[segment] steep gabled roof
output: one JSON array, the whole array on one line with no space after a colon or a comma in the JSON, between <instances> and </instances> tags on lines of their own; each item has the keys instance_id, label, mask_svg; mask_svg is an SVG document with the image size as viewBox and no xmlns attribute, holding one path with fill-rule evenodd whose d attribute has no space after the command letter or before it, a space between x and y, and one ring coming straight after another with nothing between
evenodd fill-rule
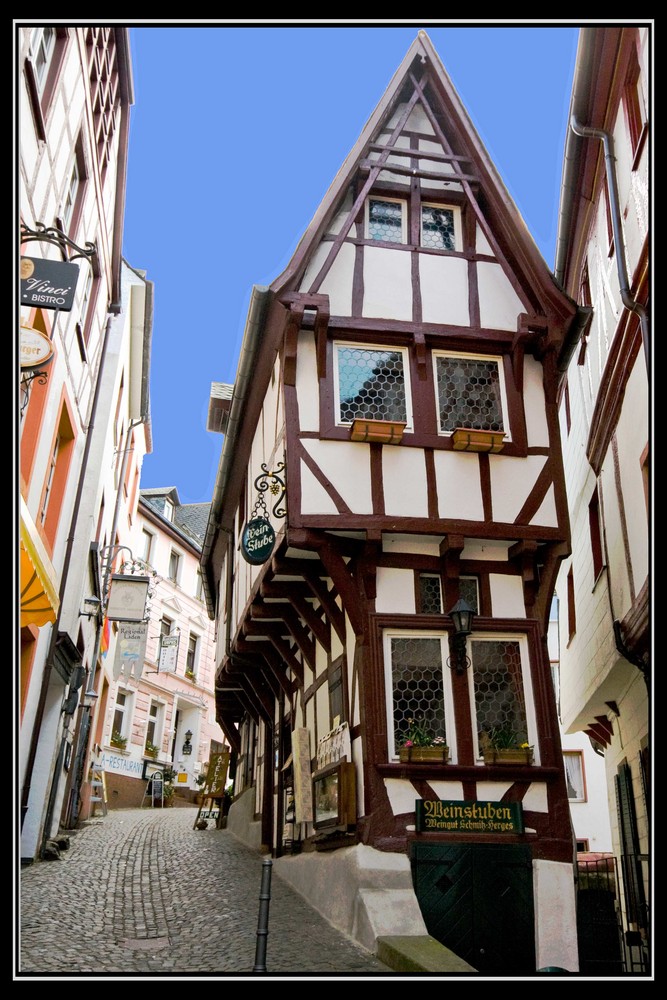
<instances>
[{"instance_id":1,"label":"steep gabled roof","mask_svg":"<svg viewBox=\"0 0 667 1000\"><path fill-rule=\"evenodd\" d=\"M422 111L451 164L451 178L458 181L475 213L477 221L498 258L519 281L524 294L533 300L533 310L548 316L551 323L567 325L574 312L574 305L557 285L494 165L427 34L420 31L327 192L287 267L269 287L277 296L298 288L311 258L351 189L353 201L343 225L337 226L326 259L307 289L310 295L316 294L357 217L371 188L387 163L391 164L391 172L410 173L410 157L415 151L399 144L405 124L416 106ZM429 156L420 151L420 160ZM359 183L360 174L364 176L363 184Z\"/></svg>"}]
</instances>

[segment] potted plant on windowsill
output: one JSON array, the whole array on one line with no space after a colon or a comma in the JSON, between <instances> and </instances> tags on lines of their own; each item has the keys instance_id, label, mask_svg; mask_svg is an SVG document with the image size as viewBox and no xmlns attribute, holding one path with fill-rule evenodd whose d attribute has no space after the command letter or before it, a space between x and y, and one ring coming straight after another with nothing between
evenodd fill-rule
<instances>
[{"instance_id":1,"label":"potted plant on windowsill","mask_svg":"<svg viewBox=\"0 0 667 1000\"><path fill-rule=\"evenodd\" d=\"M481 732L479 736L480 752L484 759L485 764L533 764L534 747L524 740L521 733L508 724L502 724Z\"/></svg>"},{"instance_id":2,"label":"potted plant on windowsill","mask_svg":"<svg viewBox=\"0 0 667 1000\"><path fill-rule=\"evenodd\" d=\"M194 682L196 678L195 672L193 670L187 669L185 671L185 676L190 680Z\"/></svg>"},{"instance_id":3,"label":"potted plant on windowsill","mask_svg":"<svg viewBox=\"0 0 667 1000\"><path fill-rule=\"evenodd\" d=\"M425 727L414 719L408 719L408 727L401 735L399 741L399 758L401 762L418 762L447 763L449 755L449 750L444 736L435 736Z\"/></svg>"},{"instance_id":4,"label":"potted plant on windowsill","mask_svg":"<svg viewBox=\"0 0 667 1000\"><path fill-rule=\"evenodd\" d=\"M144 755L153 759L157 759L159 752L159 747L154 744L149 740L147 739L145 743Z\"/></svg>"},{"instance_id":5,"label":"potted plant on windowsill","mask_svg":"<svg viewBox=\"0 0 667 1000\"><path fill-rule=\"evenodd\" d=\"M118 730L113 730L110 739L110 745L118 749L125 750L127 742L127 737L123 736Z\"/></svg>"}]
</instances>

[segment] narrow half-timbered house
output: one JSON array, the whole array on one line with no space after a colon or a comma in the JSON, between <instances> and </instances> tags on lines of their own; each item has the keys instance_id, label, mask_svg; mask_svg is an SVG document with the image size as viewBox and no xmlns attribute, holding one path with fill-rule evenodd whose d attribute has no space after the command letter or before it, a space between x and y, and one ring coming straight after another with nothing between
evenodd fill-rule
<instances>
[{"instance_id":1,"label":"narrow half-timbered house","mask_svg":"<svg viewBox=\"0 0 667 1000\"><path fill-rule=\"evenodd\" d=\"M428 931L481 972L526 973L548 965L577 970L572 834L547 646L549 610L559 566L571 549L556 400L559 355L579 324L577 308L553 280L426 34L420 32L338 174L285 271L270 286L253 289L235 386L213 385L208 426L225 434L202 560L209 613L218 620L217 717L236 754L235 797L228 823L241 837L272 852L286 875L340 926L372 948L374 935L404 930L406 914L416 913Z\"/></svg>"}]
</instances>

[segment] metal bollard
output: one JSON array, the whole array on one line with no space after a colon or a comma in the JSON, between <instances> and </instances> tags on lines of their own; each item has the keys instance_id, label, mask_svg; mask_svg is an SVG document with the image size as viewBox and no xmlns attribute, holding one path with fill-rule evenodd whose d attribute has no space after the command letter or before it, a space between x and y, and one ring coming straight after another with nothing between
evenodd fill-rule
<instances>
[{"instance_id":1,"label":"metal bollard","mask_svg":"<svg viewBox=\"0 0 667 1000\"><path fill-rule=\"evenodd\" d=\"M263 863L260 893L260 904L258 920L257 939L255 958L254 972L267 972L266 959L268 928L271 876L272 863L271 859L265 859Z\"/></svg>"}]
</instances>

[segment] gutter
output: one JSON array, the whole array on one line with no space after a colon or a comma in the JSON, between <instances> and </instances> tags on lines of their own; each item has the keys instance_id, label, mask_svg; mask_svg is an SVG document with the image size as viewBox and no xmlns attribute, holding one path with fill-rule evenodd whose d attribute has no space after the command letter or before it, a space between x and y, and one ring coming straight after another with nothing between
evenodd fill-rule
<instances>
[{"instance_id":1,"label":"gutter","mask_svg":"<svg viewBox=\"0 0 667 1000\"><path fill-rule=\"evenodd\" d=\"M269 306L274 296L268 286L253 286L227 426L200 560L203 570L202 579L208 614L214 621L216 608L214 583L208 576L206 565L210 559L219 531L223 531L231 536L233 531L233 517L227 525L222 523L222 512L224 500L232 469L236 460L236 448L242 426L248 391L253 381L256 360L261 341L261 335Z\"/></svg>"}]
</instances>

